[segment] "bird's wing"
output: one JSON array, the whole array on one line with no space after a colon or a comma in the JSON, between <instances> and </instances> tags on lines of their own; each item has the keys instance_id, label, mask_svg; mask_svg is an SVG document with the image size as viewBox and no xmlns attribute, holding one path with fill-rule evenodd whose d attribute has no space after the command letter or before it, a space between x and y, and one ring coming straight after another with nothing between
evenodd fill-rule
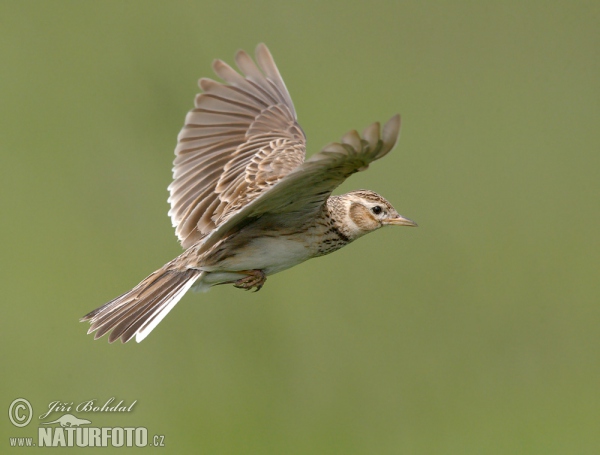
<instances>
[{"instance_id":1,"label":"bird's wing","mask_svg":"<svg viewBox=\"0 0 600 455\"><path fill-rule=\"evenodd\" d=\"M379 123L374 123L364 130L362 138L354 129L343 136L340 143L332 143L306 161L238 211L230 214L226 219L218 220L217 227L201 244L199 252L206 251L215 244L253 219L269 214L294 217L300 225L304 220L316 215L335 188L353 173L365 170L371 162L385 156L394 146L400 133L400 116L396 115L389 120L381 130Z\"/></svg>"},{"instance_id":2,"label":"bird's wing","mask_svg":"<svg viewBox=\"0 0 600 455\"><path fill-rule=\"evenodd\" d=\"M214 71L225 83L201 78L199 85L203 92L196 97L195 108L188 113L185 124L178 137L173 172L174 180L169 187L171 208L169 214L183 247L189 247L213 231L223 219L248 204L303 162L305 158L305 136L299 125L291 98L269 51L263 43L256 48L257 66L247 53L239 50L235 59L242 75L220 60L213 62Z\"/></svg>"}]
</instances>

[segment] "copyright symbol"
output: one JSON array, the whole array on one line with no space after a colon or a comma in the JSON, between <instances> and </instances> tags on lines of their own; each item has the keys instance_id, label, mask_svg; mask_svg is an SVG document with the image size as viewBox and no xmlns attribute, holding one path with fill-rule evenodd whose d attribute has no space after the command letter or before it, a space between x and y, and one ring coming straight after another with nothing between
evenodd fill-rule
<instances>
[{"instance_id":1,"label":"copyright symbol","mask_svg":"<svg viewBox=\"0 0 600 455\"><path fill-rule=\"evenodd\" d=\"M32 418L32 414L33 412L32 407L29 401L23 398L18 398L13 401L10 405L8 414L10 419L11 423L17 427L23 427L29 424Z\"/></svg>"}]
</instances>

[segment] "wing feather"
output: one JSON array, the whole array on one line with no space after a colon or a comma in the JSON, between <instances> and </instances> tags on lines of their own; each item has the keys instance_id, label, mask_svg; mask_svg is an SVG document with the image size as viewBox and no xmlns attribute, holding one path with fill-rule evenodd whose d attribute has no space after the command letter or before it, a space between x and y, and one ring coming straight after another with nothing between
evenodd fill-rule
<instances>
[{"instance_id":1,"label":"wing feather","mask_svg":"<svg viewBox=\"0 0 600 455\"><path fill-rule=\"evenodd\" d=\"M270 83L276 85L279 92L284 100L284 105L289 106L294 106L286 86L272 57L266 46L263 44L259 44L256 51L257 62L264 71L267 76Z\"/></svg>"},{"instance_id":2,"label":"wing feather","mask_svg":"<svg viewBox=\"0 0 600 455\"><path fill-rule=\"evenodd\" d=\"M173 182L169 187L171 208L169 212L178 237L185 248L193 245L215 229L219 222L257 197L303 162L305 155L305 136L297 122L295 109L285 85L270 53L262 43L256 50L257 65L247 53L239 51L234 58L241 74L221 60L213 61L213 70L225 83L206 78L200 79L199 85L203 92L195 98L195 107L186 116L184 127L179 134L173 171Z\"/></svg>"}]
</instances>

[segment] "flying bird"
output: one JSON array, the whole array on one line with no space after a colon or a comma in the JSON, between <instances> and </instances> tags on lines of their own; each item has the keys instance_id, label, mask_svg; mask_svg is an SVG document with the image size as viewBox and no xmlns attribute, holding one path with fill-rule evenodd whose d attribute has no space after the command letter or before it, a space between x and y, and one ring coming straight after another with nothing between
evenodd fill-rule
<instances>
[{"instance_id":1,"label":"flying bird","mask_svg":"<svg viewBox=\"0 0 600 455\"><path fill-rule=\"evenodd\" d=\"M366 128L361 136L355 130L345 134L338 143L331 143L306 161L306 137L298 122L292 100L270 52L263 43L256 48L256 64L244 50L234 56L239 72L220 60L213 61L213 69L223 82L203 78L198 81L202 92L195 98L195 108L188 113L177 141L169 201L171 207L169 213L177 236L185 251L127 292L81 318L91 323L88 333L95 332L95 340L110 332L108 339L111 343L120 338L123 344L135 336L138 343L147 336L190 289L205 291L214 285L230 283L239 288L260 290L269 276L313 258L332 253L362 236L383 226L417 226L414 222L401 216L386 199L371 190L359 190L336 196L331 192L353 173L367 169L370 163L386 155L396 143L400 128L400 115L393 116L382 129L375 123Z\"/></svg>"}]
</instances>

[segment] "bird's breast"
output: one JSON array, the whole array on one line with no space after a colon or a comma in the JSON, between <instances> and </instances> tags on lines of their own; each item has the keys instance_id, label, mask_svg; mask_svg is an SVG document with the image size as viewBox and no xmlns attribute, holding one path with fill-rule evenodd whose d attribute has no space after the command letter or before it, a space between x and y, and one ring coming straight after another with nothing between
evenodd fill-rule
<instances>
[{"instance_id":1,"label":"bird's breast","mask_svg":"<svg viewBox=\"0 0 600 455\"><path fill-rule=\"evenodd\" d=\"M294 266L314 256L312 245L303 236L272 234L265 234L250 239L246 242L229 250L227 255L209 269L225 271L261 270L268 276Z\"/></svg>"},{"instance_id":2,"label":"bird's breast","mask_svg":"<svg viewBox=\"0 0 600 455\"><path fill-rule=\"evenodd\" d=\"M252 259L261 265L255 268L263 270L268 275L276 273L299 264L309 259L313 256L313 247L312 243L302 236L276 236L270 237L266 236L260 237L252 241L250 245L250 255Z\"/></svg>"}]
</instances>

